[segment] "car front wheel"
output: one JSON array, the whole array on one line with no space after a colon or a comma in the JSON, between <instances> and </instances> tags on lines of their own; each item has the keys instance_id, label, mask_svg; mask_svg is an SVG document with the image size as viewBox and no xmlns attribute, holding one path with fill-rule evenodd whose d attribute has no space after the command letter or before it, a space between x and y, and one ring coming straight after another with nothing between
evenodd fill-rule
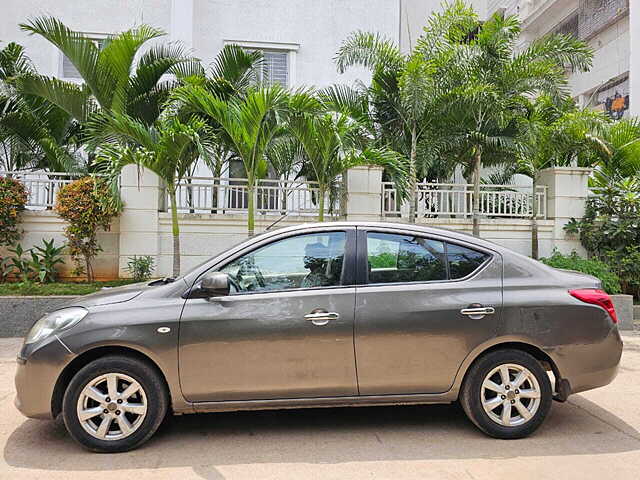
<instances>
[{"instance_id":1,"label":"car front wheel","mask_svg":"<svg viewBox=\"0 0 640 480\"><path fill-rule=\"evenodd\" d=\"M145 442L153 435L166 415L168 402L167 395L163 380L157 370L147 363L131 357L114 355L100 358L88 364L76 373L67 387L63 400L63 419L66 427L71 436L82 445L90 450L100 452L120 452L133 449Z\"/></svg>"},{"instance_id":2,"label":"car front wheel","mask_svg":"<svg viewBox=\"0 0 640 480\"><path fill-rule=\"evenodd\" d=\"M466 414L479 429L491 436L503 439L512 439L525 437L531 434L542 424L550 409L552 400L552 392L550 380L545 370L537 360L526 352L515 350L500 350L487 354L476 361L467 374L461 392L460 401Z\"/></svg>"}]
</instances>

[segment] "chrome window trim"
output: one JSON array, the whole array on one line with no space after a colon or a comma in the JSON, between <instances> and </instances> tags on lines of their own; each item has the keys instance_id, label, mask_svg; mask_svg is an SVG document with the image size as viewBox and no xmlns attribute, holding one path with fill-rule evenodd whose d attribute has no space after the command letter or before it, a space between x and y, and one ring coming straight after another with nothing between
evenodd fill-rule
<instances>
[{"instance_id":1,"label":"chrome window trim","mask_svg":"<svg viewBox=\"0 0 640 480\"><path fill-rule=\"evenodd\" d=\"M387 229L383 227L358 227L358 230L363 230L365 234L366 239L369 232L419 237L432 240L441 241L445 243L450 243L474 250L480 251L489 255L487 260L469 275L458 279L435 280L427 281L403 282L369 283L357 284L358 288L366 287L393 286L407 285L407 286L457 283L471 280L489 267L488 266L494 262L496 256L500 253L472 244L472 248L467 244L462 243L462 241L441 235L431 234L427 234L413 230L403 230ZM365 253L368 259L368 250ZM449 265L446 270L449 271Z\"/></svg>"}]
</instances>

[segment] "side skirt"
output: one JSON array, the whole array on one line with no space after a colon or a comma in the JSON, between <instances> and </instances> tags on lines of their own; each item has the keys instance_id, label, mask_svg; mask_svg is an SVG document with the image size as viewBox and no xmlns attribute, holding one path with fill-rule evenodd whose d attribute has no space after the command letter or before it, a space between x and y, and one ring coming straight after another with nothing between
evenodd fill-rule
<instances>
[{"instance_id":1,"label":"side skirt","mask_svg":"<svg viewBox=\"0 0 640 480\"><path fill-rule=\"evenodd\" d=\"M453 391L439 394L391 395L361 396L335 397L303 398L285 399L236 401L202 402L190 404L193 409L177 412L178 414L185 413L226 412L233 411L267 410L311 408L353 407L360 406L411 405L424 404L444 404L451 403L457 399Z\"/></svg>"}]
</instances>

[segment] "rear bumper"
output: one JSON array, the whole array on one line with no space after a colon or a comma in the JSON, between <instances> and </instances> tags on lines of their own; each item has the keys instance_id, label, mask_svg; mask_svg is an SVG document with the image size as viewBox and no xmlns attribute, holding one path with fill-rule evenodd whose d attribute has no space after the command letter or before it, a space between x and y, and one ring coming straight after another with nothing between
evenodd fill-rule
<instances>
[{"instance_id":1,"label":"rear bumper","mask_svg":"<svg viewBox=\"0 0 640 480\"><path fill-rule=\"evenodd\" d=\"M31 418L52 419L52 399L55 386L61 373L73 356L57 338L53 337L35 346L24 346L17 359L18 364L15 377L16 395L14 403L18 410L24 415Z\"/></svg>"},{"instance_id":2,"label":"rear bumper","mask_svg":"<svg viewBox=\"0 0 640 480\"><path fill-rule=\"evenodd\" d=\"M601 342L588 344L563 346L557 349L552 355L558 368L561 378L569 383L569 393L573 394L601 387L610 383L616 378L623 349L623 343L617 327L613 327L605 338Z\"/></svg>"}]
</instances>

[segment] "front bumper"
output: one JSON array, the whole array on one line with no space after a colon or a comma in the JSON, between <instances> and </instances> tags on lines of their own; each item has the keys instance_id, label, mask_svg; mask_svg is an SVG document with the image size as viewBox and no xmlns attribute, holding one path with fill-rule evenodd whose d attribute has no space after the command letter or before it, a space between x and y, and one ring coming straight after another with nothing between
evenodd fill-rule
<instances>
[{"instance_id":1,"label":"front bumper","mask_svg":"<svg viewBox=\"0 0 640 480\"><path fill-rule=\"evenodd\" d=\"M69 363L74 356L62 343L57 337L53 336L36 345L24 345L17 359L18 366L15 377L16 395L14 404L22 414L31 418L52 419L52 399L56 383L65 366Z\"/></svg>"}]
</instances>

